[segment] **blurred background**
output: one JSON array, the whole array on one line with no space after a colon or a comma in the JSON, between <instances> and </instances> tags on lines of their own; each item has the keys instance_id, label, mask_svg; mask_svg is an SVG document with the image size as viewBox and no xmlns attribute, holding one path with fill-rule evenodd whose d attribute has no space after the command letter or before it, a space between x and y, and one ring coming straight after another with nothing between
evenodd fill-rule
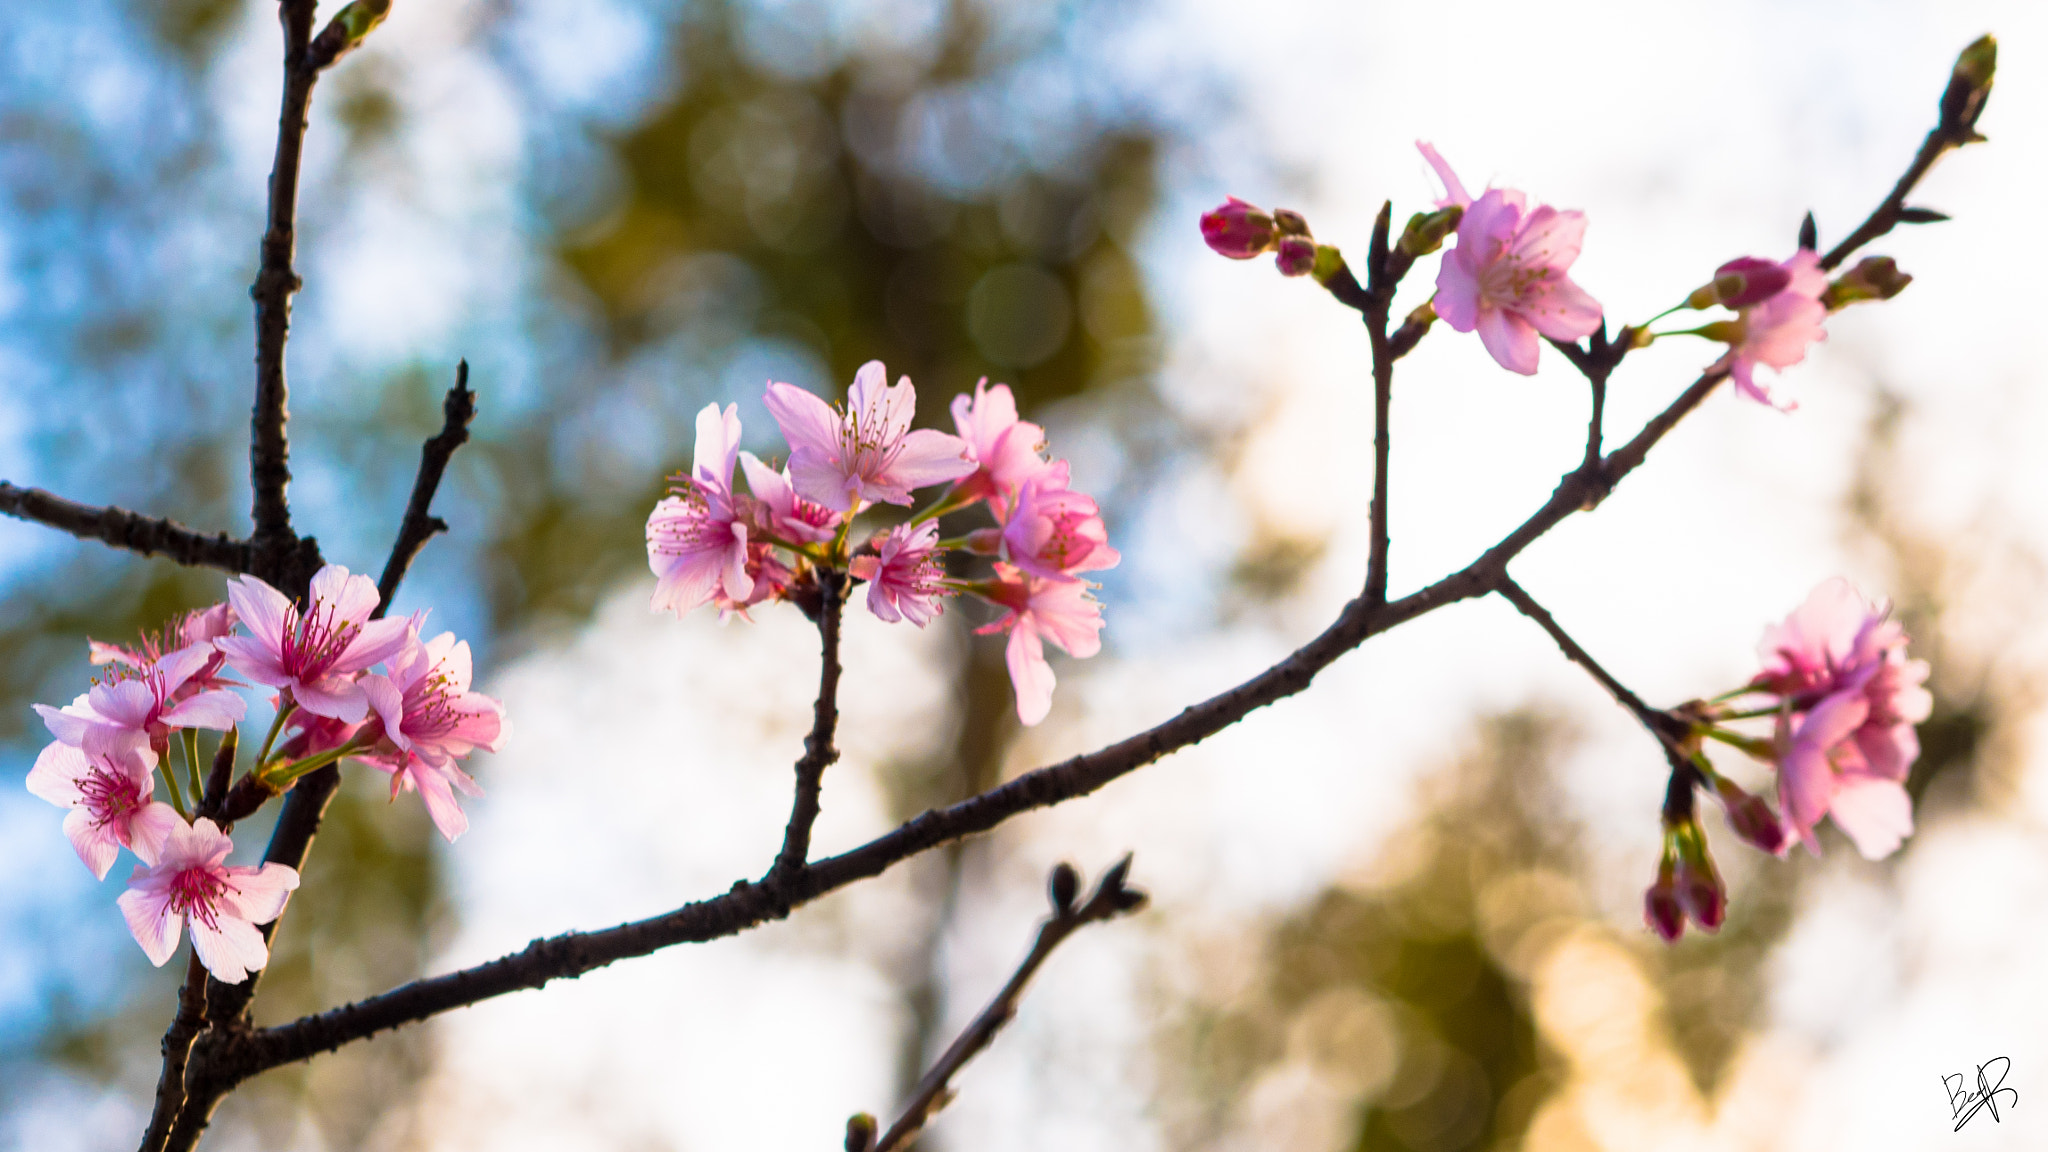
<instances>
[{"instance_id":1,"label":"blurred background","mask_svg":"<svg viewBox=\"0 0 2048 1152\"><path fill-rule=\"evenodd\" d=\"M926 425L981 376L1008 383L1104 508L1126 563L1104 576L1105 652L1064 664L1051 720L1019 731L999 650L966 605L924 631L849 619L843 761L829 773L816 851L839 852L922 810L1148 725L1260 669L1316 633L1363 580L1371 405L1364 332L1313 285L1208 254L1194 221L1226 194L1304 211L1320 239L1359 254L1383 198L1401 219L1436 195L1412 141L1431 139L1471 186L1508 185L1591 218L1576 277L1619 323L1654 315L1736 255L1786 256L1809 208L1829 244L1877 202L1929 126L1954 53L1988 30L2003 52L1982 146L1945 159L1916 198L1957 218L1881 242L1917 280L1897 301L1848 311L1782 387L1791 416L1717 395L1613 499L1531 548L1514 572L1615 673L1655 704L1719 693L1748 678L1759 633L1837 572L1899 607L1937 698L1914 777L1919 833L1874 865L1828 830L1821 858L1763 859L1706 817L1732 896L1727 926L1665 948L1640 926L1665 772L1656 747L1529 623L1496 602L1459 605L1372 642L1297 698L1087 799L915 861L748 936L635 960L264 1076L224 1105L207 1147L283 1149L836 1148L848 1113L885 1113L1022 957L1058 859L1095 873L1129 849L1152 910L1069 942L920 1146L937 1149L1502 1150L2039 1147L2048 1062L2044 710L2048 412L2030 336L2048 98L2039 5L1962 2L1431 5L971 0L406 0L317 90L309 139L291 359L295 522L353 570L379 570L458 357L471 362L481 416L436 505L453 529L424 552L396 604L468 638L513 727L504 752L478 760L472 830L451 847L371 772L348 777L278 941L256 1013L268 1024L516 949L534 936L647 915L763 872L777 845L810 700L815 634L788 609L743 622L649 617L641 527L705 402L737 402L752 449L779 451L760 394L770 378L835 395L869 358L914 377ZM255 0L82 0L10 10L0 35L0 478L245 532L251 281L278 100L275 5ZM0 788L0 1146L125 1149L140 1131L178 972L148 967L101 885L80 869L47 804ZM1392 586L1399 595L1462 565L1531 511L1580 452L1584 384L1552 353L1534 380L1500 373L1474 339L1438 329L1396 379ZM0 520L0 759L18 780L45 738L28 707L84 690L86 636L115 640L221 595L221 579ZM1632 357L1613 383L1609 427L1626 436L1715 355L1677 338ZM2007 1055L2023 1106L1955 1132L1940 1079ZM1427 299L1427 263L1398 305Z\"/></svg>"}]
</instances>

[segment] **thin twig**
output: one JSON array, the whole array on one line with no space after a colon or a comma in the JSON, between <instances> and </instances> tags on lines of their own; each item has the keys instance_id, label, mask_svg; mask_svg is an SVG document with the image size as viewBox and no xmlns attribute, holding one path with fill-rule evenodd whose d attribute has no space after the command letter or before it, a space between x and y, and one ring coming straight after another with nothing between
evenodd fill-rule
<instances>
[{"instance_id":1,"label":"thin twig","mask_svg":"<svg viewBox=\"0 0 2048 1152\"><path fill-rule=\"evenodd\" d=\"M795 786L791 812L780 851L763 883L777 889L806 869L812 828L821 811L822 774L840 756L834 742L838 716L837 695L842 668L838 657L846 576L829 568L814 569L818 598L816 621L821 641L821 669L812 728L804 743L805 752L795 765Z\"/></svg>"},{"instance_id":2,"label":"thin twig","mask_svg":"<svg viewBox=\"0 0 2048 1152\"><path fill-rule=\"evenodd\" d=\"M466 359L458 363L456 385L445 395L443 407L444 425L440 432L423 443L415 484L395 542L379 582L380 601L375 615L380 617L389 609L397 590L417 553L434 535L449 530L445 521L431 514L431 505L451 457L469 438L468 427L475 414L475 394L468 389L469 368Z\"/></svg>"},{"instance_id":3,"label":"thin twig","mask_svg":"<svg viewBox=\"0 0 2048 1152\"><path fill-rule=\"evenodd\" d=\"M1391 300L1399 277L1389 266L1388 236L1392 210L1390 201L1384 203L1373 227L1369 273L1372 291L1364 315L1370 343L1374 389L1374 480L1369 510L1370 542L1364 594L1366 602L1374 606L1385 603L1390 549L1389 518L1390 409L1394 359L1387 333Z\"/></svg>"},{"instance_id":4,"label":"thin twig","mask_svg":"<svg viewBox=\"0 0 2048 1152\"><path fill-rule=\"evenodd\" d=\"M1107 872L1087 902L1077 908L1071 903L1078 879L1070 865L1060 864L1052 875L1053 912L1041 925L1029 953L1003 987L936 1062L915 1087L899 1118L866 1152L895 1152L913 1142L929 1121L952 1098L951 1079L992 1042L996 1035L1015 1015L1025 986L1056 947L1081 927L1133 912L1145 904L1146 895L1123 884L1132 859L1128 854Z\"/></svg>"},{"instance_id":5,"label":"thin twig","mask_svg":"<svg viewBox=\"0 0 2048 1152\"><path fill-rule=\"evenodd\" d=\"M207 975L195 949L189 954L187 975L179 997L179 1007L161 1045L163 1061L152 1117L139 1146L139 1152L158 1152L171 1136L172 1127L187 1098L185 1074L191 1049L204 1021L204 992Z\"/></svg>"},{"instance_id":6,"label":"thin twig","mask_svg":"<svg viewBox=\"0 0 2048 1152\"><path fill-rule=\"evenodd\" d=\"M1688 727L1665 711L1652 708L1606 670L1558 624L1554 617L1507 574L1502 573L1495 589L1519 611L1543 628L1568 659L1582 667L1657 740L1676 771L1687 759L1680 743Z\"/></svg>"},{"instance_id":7,"label":"thin twig","mask_svg":"<svg viewBox=\"0 0 2048 1152\"><path fill-rule=\"evenodd\" d=\"M256 388L251 427L252 542L259 551L288 547L293 540L287 496L290 478L287 424L289 419L285 356L292 296L302 284L292 267L295 244L295 222L303 143L308 124L308 107L319 70L307 67L306 55L317 3L313 0L280 0L279 13L285 40L284 74L277 142L269 187L267 226L260 247L260 267L250 292L255 304L256 350Z\"/></svg>"},{"instance_id":8,"label":"thin twig","mask_svg":"<svg viewBox=\"0 0 2048 1152\"><path fill-rule=\"evenodd\" d=\"M55 528L83 539L98 540L113 547L145 555L162 554L186 566L211 568L239 574L251 571L251 546L222 532L208 537L171 520L146 516L114 506L100 507L74 502L38 488L22 488L0 480L0 514Z\"/></svg>"}]
</instances>

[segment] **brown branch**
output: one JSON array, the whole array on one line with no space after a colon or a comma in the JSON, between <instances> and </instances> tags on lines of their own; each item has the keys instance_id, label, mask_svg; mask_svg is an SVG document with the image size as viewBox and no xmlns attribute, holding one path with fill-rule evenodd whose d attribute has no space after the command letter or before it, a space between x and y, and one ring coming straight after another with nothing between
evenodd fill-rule
<instances>
[{"instance_id":1,"label":"brown branch","mask_svg":"<svg viewBox=\"0 0 2048 1152\"><path fill-rule=\"evenodd\" d=\"M316 7L316 0L280 0L279 13L285 41L284 74L277 144L269 186L267 226L261 242L259 271L250 291L255 305L256 349L256 388L251 427L252 542L259 551L288 548L294 540L286 496L290 479L287 425L289 419L285 356L292 296L302 284L292 267L295 244L295 222L303 143L308 124L308 109L318 70L307 66L307 53Z\"/></svg>"},{"instance_id":2,"label":"brown branch","mask_svg":"<svg viewBox=\"0 0 2048 1152\"><path fill-rule=\"evenodd\" d=\"M1510 577L1503 572L1495 590L1546 632L1568 659L1582 667L1658 741L1675 771L1690 767L1681 742L1689 732L1689 725L1666 712L1651 707L1607 671L1559 625L1553 616Z\"/></svg>"},{"instance_id":3,"label":"brown branch","mask_svg":"<svg viewBox=\"0 0 2048 1152\"><path fill-rule=\"evenodd\" d=\"M1964 50L1955 66L1939 106L1939 122L1926 136L1911 163L1878 207L1855 229L1819 261L1822 270L1833 270L1866 244L1885 235L1906 219L1906 197L1946 151L1984 140L1974 129L1989 96L1996 57L1996 43L1987 35Z\"/></svg>"},{"instance_id":4,"label":"brown branch","mask_svg":"<svg viewBox=\"0 0 2048 1152\"><path fill-rule=\"evenodd\" d=\"M1383 604L1386 598L1390 544L1389 515L1390 408L1394 357L1387 334L1391 299L1400 274L1391 270L1388 243L1392 201L1386 201L1375 221L1370 248L1369 279L1372 286L1364 316L1370 342L1374 388L1374 481L1369 509L1370 541L1364 599L1371 605Z\"/></svg>"},{"instance_id":5,"label":"brown branch","mask_svg":"<svg viewBox=\"0 0 2048 1152\"><path fill-rule=\"evenodd\" d=\"M818 599L815 617L821 640L821 668L812 729L804 741L805 751L794 767L796 780L792 809L781 850L762 884L777 890L802 873L807 866L812 828L820 812L823 772L840 757L834 742L838 716L837 695L840 676L839 645L846 575L825 567L814 570Z\"/></svg>"},{"instance_id":6,"label":"brown branch","mask_svg":"<svg viewBox=\"0 0 2048 1152\"><path fill-rule=\"evenodd\" d=\"M544 938L515 953L463 970L410 983L380 995L271 1028L210 1032L200 1039L193 1061L220 1092L251 1076L384 1031L514 991L532 988L675 945L721 938L787 915L792 909L948 841L986 831L1023 812L1072 800L1235 724L1257 709L1305 690L1320 671L1370 637L1441 607L1494 591L1509 561L1545 532L1614 487L1722 377L1712 372L1699 380L1635 438L1596 468L1567 473L1548 501L1517 529L1470 565L1407 597L1375 607L1361 597L1350 602L1326 630L1293 654L1243 683L1146 731L1099 750L1030 772L951 807L924 813L858 848L812 864L777 886L739 881L725 894L613 928Z\"/></svg>"},{"instance_id":7,"label":"brown branch","mask_svg":"<svg viewBox=\"0 0 2048 1152\"><path fill-rule=\"evenodd\" d=\"M417 552L435 535L448 530L446 522L430 513L431 505L451 457L469 438L468 427L475 414L475 394L467 388L469 370L466 359L458 363L456 384L443 398L444 428L423 443L419 468L397 539L379 581L380 602L375 615L381 617L388 609Z\"/></svg>"},{"instance_id":8,"label":"brown branch","mask_svg":"<svg viewBox=\"0 0 2048 1152\"><path fill-rule=\"evenodd\" d=\"M895 1152L913 1142L931 1118L952 1099L951 1079L991 1043L1002 1028L1014 1017L1026 985L1058 945L1086 924L1112 919L1144 907L1146 894L1124 886L1132 857L1128 855L1107 871L1088 901L1077 908L1072 904L1079 878L1070 864L1059 864L1049 879L1053 914L1041 924L1031 949L1009 980L935 1063L915 1087L899 1118L878 1141L872 1141L872 1119L860 1115L849 1122L848 1152Z\"/></svg>"},{"instance_id":9,"label":"brown branch","mask_svg":"<svg viewBox=\"0 0 2048 1152\"><path fill-rule=\"evenodd\" d=\"M0 480L0 514L62 530L83 539L95 540L146 556L161 554L185 566L213 568L237 574L253 571L250 545L220 532L208 537L168 519L149 517L114 506L98 507L72 501L38 488L22 488Z\"/></svg>"},{"instance_id":10,"label":"brown branch","mask_svg":"<svg viewBox=\"0 0 2048 1152\"><path fill-rule=\"evenodd\" d=\"M187 1099L185 1073L190 1052L204 1022L204 991L207 975L195 948L189 955L187 976L179 997L179 1007L161 1043L163 1061L152 1117L139 1146L139 1152L158 1152L171 1136L172 1126Z\"/></svg>"}]
</instances>

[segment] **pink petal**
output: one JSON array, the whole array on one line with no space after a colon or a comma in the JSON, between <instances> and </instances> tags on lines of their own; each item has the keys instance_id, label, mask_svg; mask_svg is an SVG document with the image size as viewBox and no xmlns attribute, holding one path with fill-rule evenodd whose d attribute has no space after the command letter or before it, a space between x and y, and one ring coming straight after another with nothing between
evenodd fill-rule
<instances>
[{"instance_id":1,"label":"pink petal","mask_svg":"<svg viewBox=\"0 0 2048 1152\"><path fill-rule=\"evenodd\" d=\"M1024 726L1036 726L1048 716L1056 679L1044 655L1042 645L1036 632L1020 623L1011 633L1006 649L1006 662L1015 690L1017 713Z\"/></svg>"},{"instance_id":2,"label":"pink petal","mask_svg":"<svg viewBox=\"0 0 2048 1152\"><path fill-rule=\"evenodd\" d=\"M468 819L453 796L449 780L433 769L416 767L410 775L436 828L448 842L454 842L468 828Z\"/></svg>"},{"instance_id":3,"label":"pink petal","mask_svg":"<svg viewBox=\"0 0 2048 1152\"><path fill-rule=\"evenodd\" d=\"M1537 372L1540 344L1537 330L1519 316L1504 309L1488 305L1479 308L1476 329L1484 347L1503 368L1525 375L1533 375Z\"/></svg>"},{"instance_id":4,"label":"pink petal","mask_svg":"<svg viewBox=\"0 0 2048 1152\"><path fill-rule=\"evenodd\" d=\"M227 984L237 984L247 979L249 973L265 966L268 956L267 945L258 929L247 921L220 915L212 928L196 918L191 927L193 946L203 965L217 981Z\"/></svg>"},{"instance_id":5,"label":"pink petal","mask_svg":"<svg viewBox=\"0 0 2048 1152\"><path fill-rule=\"evenodd\" d=\"M735 406L728 404L722 414L715 402L702 409L696 418L696 441L693 460L693 476L700 480L714 482L723 487L729 486L742 429Z\"/></svg>"},{"instance_id":6,"label":"pink petal","mask_svg":"<svg viewBox=\"0 0 2048 1152\"><path fill-rule=\"evenodd\" d=\"M96 880L103 880L117 857L121 845L113 824L99 824L85 807L76 807L66 815L62 828L79 858L92 873Z\"/></svg>"},{"instance_id":7,"label":"pink petal","mask_svg":"<svg viewBox=\"0 0 2048 1152\"><path fill-rule=\"evenodd\" d=\"M368 713L368 702L363 689L357 681L341 677L332 676L313 682L300 682L292 686L292 698L307 712L352 724L361 722Z\"/></svg>"},{"instance_id":8,"label":"pink petal","mask_svg":"<svg viewBox=\"0 0 2048 1152\"><path fill-rule=\"evenodd\" d=\"M141 728L157 711L159 699L151 688L140 680L126 680L110 685L96 685L88 694L91 708L107 722L122 728Z\"/></svg>"},{"instance_id":9,"label":"pink petal","mask_svg":"<svg viewBox=\"0 0 2048 1152\"><path fill-rule=\"evenodd\" d=\"M1480 289L1478 278L1462 262L1447 256L1440 265L1436 291L1432 304L1439 317L1455 331L1471 332L1477 324L1479 311Z\"/></svg>"},{"instance_id":10,"label":"pink petal","mask_svg":"<svg viewBox=\"0 0 2048 1152\"><path fill-rule=\"evenodd\" d=\"M246 702L238 695L228 690L211 690L195 695L163 713L159 718L163 724L175 729L196 728L223 730L233 727L242 720L246 712Z\"/></svg>"},{"instance_id":11,"label":"pink petal","mask_svg":"<svg viewBox=\"0 0 2048 1152\"><path fill-rule=\"evenodd\" d=\"M216 646L233 668L259 683L272 687L285 687L292 679L279 658L280 646L258 639L236 636L229 636L216 641Z\"/></svg>"},{"instance_id":12,"label":"pink petal","mask_svg":"<svg viewBox=\"0 0 2048 1152\"><path fill-rule=\"evenodd\" d=\"M794 453L806 450L828 459L836 459L840 451L842 423L840 416L823 400L805 390L786 383L770 383L765 399L766 404ZM797 491L805 491L800 484Z\"/></svg>"},{"instance_id":13,"label":"pink petal","mask_svg":"<svg viewBox=\"0 0 2048 1152\"><path fill-rule=\"evenodd\" d=\"M367 620L381 602L375 581L364 575L351 575L346 566L330 564L317 571L311 583L311 603L325 606L337 620L358 623Z\"/></svg>"},{"instance_id":14,"label":"pink petal","mask_svg":"<svg viewBox=\"0 0 2048 1152\"><path fill-rule=\"evenodd\" d=\"M682 616L709 601L718 587L721 558L718 553L693 553L686 556L672 558L668 567L660 573L651 604L653 612L670 611Z\"/></svg>"},{"instance_id":15,"label":"pink petal","mask_svg":"<svg viewBox=\"0 0 2048 1152\"><path fill-rule=\"evenodd\" d=\"M1902 785L1895 781L1859 777L1844 782L1834 795L1830 813L1836 825L1849 836L1865 859L1878 860L1890 855L1914 829L1910 797Z\"/></svg>"},{"instance_id":16,"label":"pink petal","mask_svg":"<svg viewBox=\"0 0 2048 1152\"><path fill-rule=\"evenodd\" d=\"M412 742L402 729L403 717L403 695L389 677L374 673L364 675L358 683L370 707L382 723L386 737L401 750L410 750Z\"/></svg>"},{"instance_id":17,"label":"pink petal","mask_svg":"<svg viewBox=\"0 0 2048 1152\"><path fill-rule=\"evenodd\" d=\"M958 479L975 471L977 466L965 441L955 436L932 429L921 429L907 433L898 453L888 467L886 475L889 480L909 490Z\"/></svg>"},{"instance_id":18,"label":"pink petal","mask_svg":"<svg viewBox=\"0 0 2048 1152\"><path fill-rule=\"evenodd\" d=\"M330 667L330 671L336 673L351 673L366 669L388 658L402 650L411 638L414 626L411 619L401 617L368 621Z\"/></svg>"},{"instance_id":19,"label":"pink petal","mask_svg":"<svg viewBox=\"0 0 2048 1152\"><path fill-rule=\"evenodd\" d=\"M146 864L153 865L158 863L165 845L174 833L185 826L185 822L168 803L152 801L133 816L129 828L129 849Z\"/></svg>"},{"instance_id":20,"label":"pink petal","mask_svg":"<svg viewBox=\"0 0 2048 1152\"><path fill-rule=\"evenodd\" d=\"M1528 214L1512 244L1512 252L1526 263L1552 267L1564 271L1579 257L1587 224L1584 214L1578 211L1561 211L1544 204Z\"/></svg>"},{"instance_id":21,"label":"pink petal","mask_svg":"<svg viewBox=\"0 0 2048 1152\"><path fill-rule=\"evenodd\" d=\"M27 778L27 789L31 794L61 807L72 807L84 797L79 783L89 771L90 765L84 753L74 746L59 741L47 745L38 756Z\"/></svg>"},{"instance_id":22,"label":"pink petal","mask_svg":"<svg viewBox=\"0 0 2048 1152\"><path fill-rule=\"evenodd\" d=\"M847 485L847 477L835 451L829 454L799 445L793 452L788 465L794 487L799 495L832 511L844 514L852 510L854 501Z\"/></svg>"},{"instance_id":23,"label":"pink petal","mask_svg":"<svg viewBox=\"0 0 2048 1152\"><path fill-rule=\"evenodd\" d=\"M752 594L754 581L747 571L747 528L744 524L734 523L731 529L733 541L724 551L725 569L721 575L722 588L727 598L743 602Z\"/></svg>"},{"instance_id":24,"label":"pink petal","mask_svg":"<svg viewBox=\"0 0 2048 1152\"><path fill-rule=\"evenodd\" d=\"M258 868L229 868L229 893L223 898L231 904L237 916L253 924L269 923L282 913L289 894L300 885L300 877L296 870L284 864L269 862Z\"/></svg>"},{"instance_id":25,"label":"pink petal","mask_svg":"<svg viewBox=\"0 0 2048 1152\"><path fill-rule=\"evenodd\" d=\"M1418 140L1416 146L1444 185L1446 194L1436 202L1438 207L1466 206L1472 203L1472 199L1450 166L1429 143Z\"/></svg>"},{"instance_id":26,"label":"pink petal","mask_svg":"<svg viewBox=\"0 0 2048 1152\"><path fill-rule=\"evenodd\" d=\"M117 899L117 903L134 937L154 966L161 967L176 951L184 916L170 913L167 895L148 889L132 886ZM138 867L130 885L135 884L148 870Z\"/></svg>"},{"instance_id":27,"label":"pink petal","mask_svg":"<svg viewBox=\"0 0 2048 1152\"><path fill-rule=\"evenodd\" d=\"M228 581L228 598L233 611L261 646L274 653L282 649L284 626L292 603L284 595L257 577L245 576ZM219 643L225 645L229 639L224 637Z\"/></svg>"},{"instance_id":28,"label":"pink petal","mask_svg":"<svg viewBox=\"0 0 2048 1152\"><path fill-rule=\"evenodd\" d=\"M212 659L215 653L211 643L187 646L166 655L156 663L153 670L162 678L164 695L168 696L173 693Z\"/></svg>"},{"instance_id":29,"label":"pink petal","mask_svg":"<svg viewBox=\"0 0 2048 1152\"><path fill-rule=\"evenodd\" d=\"M1600 330L1603 314L1601 306L1575 282L1561 276L1533 287L1521 297L1514 308L1542 335L1564 341L1577 341Z\"/></svg>"}]
</instances>

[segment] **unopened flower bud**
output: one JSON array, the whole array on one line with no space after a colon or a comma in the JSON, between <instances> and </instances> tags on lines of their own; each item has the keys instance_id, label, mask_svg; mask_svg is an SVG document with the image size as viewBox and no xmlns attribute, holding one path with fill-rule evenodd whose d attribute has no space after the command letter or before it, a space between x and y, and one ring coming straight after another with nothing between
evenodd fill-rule
<instances>
[{"instance_id":1,"label":"unopened flower bud","mask_svg":"<svg viewBox=\"0 0 2048 1152\"><path fill-rule=\"evenodd\" d=\"M1284 236L1293 236L1310 237L1311 233L1307 222L1301 214L1295 211L1286 209L1277 209L1273 214L1273 222L1279 233Z\"/></svg>"},{"instance_id":2,"label":"unopened flower bud","mask_svg":"<svg viewBox=\"0 0 2048 1152\"><path fill-rule=\"evenodd\" d=\"M846 1152L865 1152L872 1147L877 1135L878 1123L873 1115L863 1112L853 1115L847 1122L843 1146Z\"/></svg>"},{"instance_id":3,"label":"unopened flower bud","mask_svg":"<svg viewBox=\"0 0 2048 1152\"><path fill-rule=\"evenodd\" d=\"M1228 198L1225 204L1201 216L1201 229L1206 243L1217 253L1232 259L1251 259L1271 249L1275 238L1275 222L1273 217L1262 210L1233 196Z\"/></svg>"},{"instance_id":4,"label":"unopened flower bud","mask_svg":"<svg viewBox=\"0 0 2048 1152\"><path fill-rule=\"evenodd\" d=\"M1003 532L1001 528L983 528L970 531L965 538L965 549L972 554L993 556L1000 554L1003 540Z\"/></svg>"},{"instance_id":5,"label":"unopened flower bud","mask_svg":"<svg viewBox=\"0 0 2048 1152\"><path fill-rule=\"evenodd\" d=\"M1078 891L1079 877L1075 868L1070 863L1062 862L1056 866L1049 878L1049 895L1053 909L1059 916L1064 917L1071 915Z\"/></svg>"},{"instance_id":6,"label":"unopened flower bud","mask_svg":"<svg viewBox=\"0 0 2048 1152\"><path fill-rule=\"evenodd\" d=\"M1719 268L1714 279L1691 294L1687 301L1688 307L1702 309L1718 304L1733 309L1745 308L1768 299L1786 288L1791 280L1791 273L1777 262L1753 257L1741 257L1726 263Z\"/></svg>"},{"instance_id":7,"label":"unopened flower bud","mask_svg":"<svg viewBox=\"0 0 2048 1152\"><path fill-rule=\"evenodd\" d=\"M1346 268L1346 263L1339 249L1332 245L1316 244L1311 271L1311 275L1319 284L1328 285L1331 279Z\"/></svg>"},{"instance_id":8,"label":"unopened flower bud","mask_svg":"<svg viewBox=\"0 0 2048 1152\"><path fill-rule=\"evenodd\" d=\"M1912 281L1911 275L1899 271L1894 260L1883 256L1870 256L1863 259L1828 286L1821 296L1822 303L1832 312L1849 304L1867 300L1885 300L1896 296Z\"/></svg>"},{"instance_id":9,"label":"unopened flower bud","mask_svg":"<svg viewBox=\"0 0 2048 1152\"><path fill-rule=\"evenodd\" d=\"M1659 868L1656 881L1645 893L1645 921L1648 927L1667 943L1675 943L1683 934L1685 914L1676 892L1674 858L1668 849Z\"/></svg>"},{"instance_id":10,"label":"unopened flower bud","mask_svg":"<svg viewBox=\"0 0 2048 1152\"><path fill-rule=\"evenodd\" d=\"M1277 244L1276 263L1283 276L1296 277L1306 275L1316 268L1317 246L1310 237L1295 235L1286 235Z\"/></svg>"},{"instance_id":11,"label":"unopened flower bud","mask_svg":"<svg viewBox=\"0 0 2048 1152\"><path fill-rule=\"evenodd\" d=\"M1417 213L1411 217L1398 243L1398 249L1411 258L1427 255L1439 249L1446 237L1455 232L1465 209L1459 205L1452 205L1429 213Z\"/></svg>"},{"instance_id":12,"label":"unopened flower bud","mask_svg":"<svg viewBox=\"0 0 2048 1152\"><path fill-rule=\"evenodd\" d=\"M1987 34L1966 47L1956 61L1949 84L1941 100L1940 109L1944 128L1960 129L1964 140L1973 141L1983 139L1974 132L1974 126L1988 97L1996 70L1997 46L1995 39Z\"/></svg>"},{"instance_id":13,"label":"unopened flower bud","mask_svg":"<svg viewBox=\"0 0 2048 1152\"><path fill-rule=\"evenodd\" d=\"M326 67L361 44L372 30L387 17L393 0L351 0L307 47L307 66L316 71Z\"/></svg>"},{"instance_id":14,"label":"unopened flower bud","mask_svg":"<svg viewBox=\"0 0 2048 1152\"><path fill-rule=\"evenodd\" d=\"M1667 832L1667 842L1676 846L1675 892L1680 903L1694 922L1707 931L1715 931L1725 919L1726 901L1725 887L1708 850L1704 833L1696 821L1689 819Z\"/></svg>"},{"instance_id":15,"label":"unopened flower bud","mask_svg":"<svg viewBox=\"0 0 2048 1152\"><path fill-rule=\"evenodd\" d=\"M1725 778L1716 777L1715 790L1723 805L1731 829L1743 840L1773 855L1781 853L1789 844L1783 826L1766 801L1761 797L1747 792Z\"/></svg>"}]
</instances>

